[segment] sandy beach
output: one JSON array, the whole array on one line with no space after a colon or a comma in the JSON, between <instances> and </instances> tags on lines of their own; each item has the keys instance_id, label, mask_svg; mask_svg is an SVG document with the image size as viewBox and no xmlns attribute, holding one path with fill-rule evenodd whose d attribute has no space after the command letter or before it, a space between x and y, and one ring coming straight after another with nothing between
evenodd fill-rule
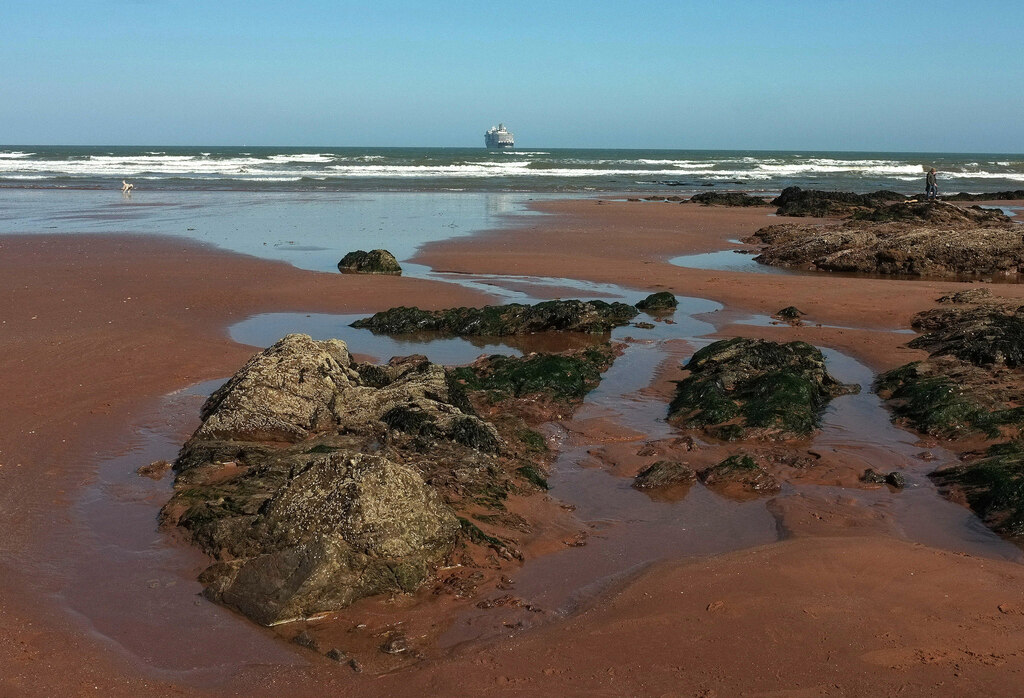
<instances>
[{"instance_id":1,"label":"sandy beach","mask_svg":"<svg viewBox=\"0 0 1024 698\"><path fill-rule=\"evenodd\" d=\"M0 433L0 503L5 529L0 548L0 688L3 695L317 695L348 690L356 695L1016 695L1024 660L1024 566L1009 558L923 544L896 525L898 505L879 504L854 486L857 463L837 456L833 467L805 477L807 489L782 497L771 511L775 540L685 559L670 556L620 575L568 615L428 654L392 673L357 673L308 652L196 596L211 632L198 638L183 605L167 611L156 636L143 626L120 643L101 627L102 602L90 607L92 615L75 612L68 585L115 586L119 581L76 564L104 544L82 530L80 501L100 477L100 465L131 450L142 425L167 421L179 444L197 424L199 405L187 401L173 420L160 417L168 393L230 376L256 349L231 341L227 327L258 313L366 313L399 305L441 308L494 302L494 297L458 284L404 277L371 277L314 272L177 239L107 235L0 236L0 389L5 397ZM534 203L546 216L527 219L513 227L424 245L413 261L443 273L546 277L614 284L645 293L662 290L719 303L711 335L798 339L848 355L878 373L924 355L905 346L913 313L932 307L938 296L978 284L696 269L669 262L677 257L746 247L734 242L773 222L769 208L740 209L601 199L569 199ZM616 443L637 444L644 437L615 435L599 420L581 418L567 426L595 442L594 467L630 477L638 465ZM139 508L153 513L151 531L192 565L179 571L181 588L204 566L199 554L156 530L155 513L171 489L164 481ZM770 315L791 304L807 313L804 326L744 323L746 315ZM682 376L678 361L668 361L643 388L667 402L672 381ZM556 520L530 543L537 554L555 549L573 522ZM420 622L436 630L466 609L444 602L420 611ZM997 296L1020 299L1024 285L985 284ZM193 642L207 659L193 661L180 647ZM220 652L226 658L219 668L207 658Z\"/></svg>"}]
</instances>

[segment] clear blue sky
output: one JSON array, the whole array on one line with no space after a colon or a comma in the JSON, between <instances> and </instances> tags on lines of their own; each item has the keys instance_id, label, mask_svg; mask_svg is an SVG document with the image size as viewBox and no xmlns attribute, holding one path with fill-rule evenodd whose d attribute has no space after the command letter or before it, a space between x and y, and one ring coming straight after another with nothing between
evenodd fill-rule
<instances>
[{"instance_id":1,"label":"clear blue sky","mask_svg":"<svg viewBox=\"0 0 1024 698\"><path fill-rule=\"evenodd\" d=\"M0 11L0 144L57 144L478 146L484 129L501 120L510 126L522 147L743 148L1024 152L1024 2L868 1L578 1L442 2L391 0L325 1L1 0Z\"/></svg>"}]
</instances>

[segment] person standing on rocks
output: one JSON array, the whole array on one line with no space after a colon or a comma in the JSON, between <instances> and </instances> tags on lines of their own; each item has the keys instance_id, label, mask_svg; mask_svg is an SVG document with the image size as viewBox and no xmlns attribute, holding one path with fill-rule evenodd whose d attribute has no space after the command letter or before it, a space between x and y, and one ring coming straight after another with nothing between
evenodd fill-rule
<instances>
[{"instance_id":1,"label":"person standing on rocks","mask_svg":"<svg viewBox=\"0 0 1024 698\"><path fill-rule=\"evenodd\" d=\"M928 171L926 178L926 198L929 200L935 200L937 197L937 177L935 168L933 167Z\"/></svg>"}]
</instances>

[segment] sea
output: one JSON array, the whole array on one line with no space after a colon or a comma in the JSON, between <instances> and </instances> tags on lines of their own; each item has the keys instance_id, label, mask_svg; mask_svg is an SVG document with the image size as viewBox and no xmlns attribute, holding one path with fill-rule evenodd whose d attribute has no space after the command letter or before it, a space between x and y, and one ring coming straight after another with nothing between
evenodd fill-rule
<instances>
[{"instance_id":1,"label":"sea","mask_svg":"<svg viewBox=\"0 0 1024 698\"><path fill-rule=\"evenodd\" d=\"M938 170L940 193L1024 190L1024 154L1008 154L697 150L653 150L530 148L491 151L484 148L164 147L0 146L0 188L91 189L120 189L122 178L134 183L136 190L198 190L376 192L490 192L563 193L661 191L688 194L709 189L775 194L787 186L861 192L885 189L909 194L923 191L925 171L932 166Z\"/></svg>"}]
</instances>

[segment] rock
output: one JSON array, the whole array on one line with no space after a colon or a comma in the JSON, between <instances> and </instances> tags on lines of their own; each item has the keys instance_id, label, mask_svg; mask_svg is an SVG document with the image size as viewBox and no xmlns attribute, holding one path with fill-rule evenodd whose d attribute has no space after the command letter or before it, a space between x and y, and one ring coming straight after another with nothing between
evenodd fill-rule
<instances>
[{"instance_id":1,"label":"rock","mask_svg":"<svg viewBox=\"0 0 1024 698\"><path fill-rule=\"evenodd\" d=\"M672 293L664 291L651 294L644 299L636 303L635 307L641 310L649 311L668 310L678 307L678 301Z\"/></svg>"},{"instance_id":2,"label":"rock","mask_svg":"<svg viewBox=\"0 0 1024 698\"><path fill-rule=\"evenodd\" d=\"M990 446L981 459L933 471L929 476L939 487L942 493L955 501L965 502L991 529L1018 542L1024 541L1024 446L1019 440Z\"/></svg>"},{"instance_id":3,"label":"rock","mask_svg":"<svg viewBox=\"0 0 1024 698\"><path fill-rule=\"evenodd\" d=\"M315 651L319 651L319 644L313 636L308 630L304 630L292 639L294 643L311 650Z\"/></svg>"},{"instance_id":4,"label":"rock","mask_svg":"<svg viewBox=\"0 0 1024 698\"><path fill-rule=\"evenodd\" d=\"M601 301L560 300L543 302L535 305L512 304L479 308L459 308L435 311L427 311L412 307L393 308L352 323L353 327L364 328L384 334L404 334L427 331L463 336L507 336L548 331L567 331L591 333L606 333L615 327L626 324L638 314L634 307L623 303L608 303Z\"/></svg>"},{"instance_id":5,"label":"rock","mask_svg":"<svg viewBox=\"0 0 1024 698\"><path fill-rule=\"evenodd\" d=\"M770 473L756 463L752 457L744 454L738 454L729 457L717 464L701 472L699 478L706 486L721 490L727 490L731 488L738 488L745 492L760 494L772 494L780 491L780 484Z\"/></svg>"},{"instance_id":6,"label":"rock","mask_svg":"<svg viewBox=\"0 0 1024 698\"><path fill-rule=\"evenodd\" d=\"M662 460L655 463L643 470L634 478L633 487L639 489L656 489L680 485L685 485L694 482L696 478L695 472L689 467L676 461L666 461Z\"/></svg>"},{"instance_id":7,"label":"rock","mask_svg":"<svg viewBox=\"0 0 1024 698\"><path fill-rule=\"evenodd\" d=\"M468 507L478 517L505 509L502 500L512 492L525 496L545 486L542 465L548 457L543 437L525 427L514 403L500 408L502 431L479 416L464 385L449 372L420 356L397 358L382 366L353 362L345 344L337 340L315 341L304 335L290 335L254 357L203 405L202 423L178 454L174 495L161 511L162 524L176 526L215 561L199 576L208 598L233 608L261 624L270 625L336 611L367 595L412 592L453 554L467 564L470 544L492 548L504 560L522 556L513 546L465 525L453 506ZM495 368L484 362L479 379L502 374L503 385L557 390L580 383L593 387L601 374L562 376L555 370L516 373L515 367ZM607 346L588 350L606 369L616 354ZM531 355L515 362L545 364L549 355ZM569 413L575 404L568 398L560 409ZM483 405L483 389L471 395Z\"/></svg>"},{"instance_id":8,"label":"rock","mask_svg":"<svg viewBox=\"0 0 1024 698\"><path fill-rule=\"evenodd\" d=\"M343 273L353 273L391 275L399 275L403 272L396 259L389 251L382 249L376 249L368 252L361 250L354 251L346 254L338 264L339 271Z\"/></svg>"},{"instance_id":9,"label":"rock","mask_svg":"<svg viewBox=\"0 0 1024 698\"><path fill-rule=\"evenodd\" d=\"M821 351L803 342L780 343L738 337L716 342L696 352L685 367L691 374L678 383L675 397L669 407L669 421L678 426L702 429L711 436L728 440L747 438L780 439L809 436L818 428L820 412L833 397L859 391L859 386L842 384L827 372Z\"/></svg>"},{"instance_id":10,"label":"rock","mask_svg":"<svg viewBox=\"0 0 1024 698\"><path fill-rule=\"evenodd\" d=\"M734 206L744 207L755 206L766 206L771 205L765 198L753 196L744 193L734 192L719 192L702 192L691 197L690 201L696 203L707 205Z\"/></svg>"},{"instance_id":11,"label":"rock","mask_svg":"<svg viewBox=\"0 0 1024 698\"><path fill-rule=\"evenodd\" d=\"M927 333L912 340L908 346L929 351L932 356L950 355L978 366L1004 365L1008 367L1024 367L1024 306L1018 307L994 304L972 308L943 308L922 312L915 318L914 326L919 329L927 329Z\"/></svg>"},{"instance_id":12,"label":"rock","mask_svg":"<svg viewBox=\"0 0 1024 698\"><path fill-rule=\"evenodd\" d=\"M987 300L992 297L991 291L987 288L976 288L943 296L937 299L937 303L952 304L976 304Z\"/></svg>"},{"instance_id":13,"label":"rock","mask_svg":"<svg viewBox=\"0 0 1024 698\"><path fill-rule=\"evenodd\" d=\"M337 648L333 648L324 653L327 658L340 663L349 660L348 656L344 652Z\"/></svg>"},{"instance_id":14,"label":"rock","mask_svg":"<svg viewBox=\"0 0 1024 698\"><path fill-rule=\"evenodd\" d=\"M638 322L633 324L633 327L640 329L652 329L656 326L652 323L646 322Z\"/></svg>"},{"instance_id":15,"label":"rock","mask_svg":"<svg viewBox=\"0 0 1024 698\"><path fill-rule=\"evenodd\" d=\"M1019 200L1024 199L1024 190L1014 190L1012 191L1006 191L983 193L970 193L962 192L955 194L942 196L941 199L948 201L1002 201Z\"/></svg>"},{"instance_id":16,"label":"rock","mask_svg":"<svg viewBox=\"0 0 1024 698\"><path fill-rule=\"evenodd\" d=\"M493 399L542 395L551 400L565 401L581 399L600 383L601 376L613 363L616 353L610 344L606 343L599 346L556 354L534 354L523 357L514 357L495 355L480 358L470 366L457 368L452 371L452 377L468 389L476 391L486 391Z\"/></svg>"},{"instance_id":17,"label":"rock","mask_svg":"<svg viewBox=\"0 0 1024 698\"><path fill-rule=\"evenodd\" d=\"M171 470L172 466L168 461L162 460L158 460L144 466L139 467L136 471L137 474L156 480L162 479L167 472Z\"/></svg>"},{"instance_id":18,"label":"rock","mask_svg":"<svg viewBox=\"0 0 1024 698\"><path fill-rule=\"evenodd\" d=\"M870 208L889 202L906 200L906 197L898 193L889 191L880 191L869 194L858 194L847 192L804 190L794 185L783 190L778 197L771 201L771 205L777 206L777 216L807 216L820 217L843 216L859 209Z\"/></svg>"},{"instance_id":19,"label":"rock","mask_svg":"<svg viewBox=\"0 0 1024 698\"><path fill-rule=\"evenodd\" d=\"M398 654L403 653L409 650L409 640L403 635L394 635L387 639L385 643L381 647L381 651L387 654Z\"/></svg>"},{"instance_id":20,"label":"rock","mask_svg":"<svg viewBox=\"0 0 1024 698\"><path fill-rule=\"evenodd\" d=\"M771 317L793 324L801 324L801 319L805 314L794 306L789 306L780 310L774 315Z\"/></svg>"},{"instance_id":21,"label":"rock","mask_svg":"<svg viewBox=\"0 0 1024 698\"><path fill-rule=\"evenodd\" d=\"M876 484L886 484L898 489L903 489L906 485L906 480L902 473L897 471L893 471L887 474L883 474L871 468L867 468L859 479L864 482Z\"/></svg>"},{"instance_id":22,"label":"rock","mask_svg":"<svg viewBox=\"0 0 1024 698\"><path fill-rule=\"evenodd\" d=\"M997 211L965 210L946 204L898 204L862 214L866 218L826 225L782 224L764 227L743 241L765 245L756 261L767 265L826 271L859 272L889 275L945 277L964 275L1016 275L1024 264L1024 239L1018 226Z\"/></svg>"}]
</instances>

